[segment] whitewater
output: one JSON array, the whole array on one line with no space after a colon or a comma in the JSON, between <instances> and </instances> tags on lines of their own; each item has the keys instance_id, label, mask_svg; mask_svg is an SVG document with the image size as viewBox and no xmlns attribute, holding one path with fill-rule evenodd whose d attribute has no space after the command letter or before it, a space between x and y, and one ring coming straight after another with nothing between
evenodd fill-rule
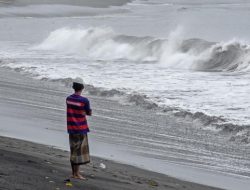
<instances>
[{"instance_id":1,"label":"whitewater","mask_svg":"<svg viewBox=\"0 0 250 190\"><path fill-rule=\"evenodd\" d=\"M158 39L151 37L140 37L117 34L109 28L89 28L85 29L73 28L62 28L52 32L47 39L40 44L32 48L33 50L58 51L76 55L80 58L81 63L74 64L67 68L68 77L83 77L86 83L98 87L105 89L115 89L130 94L138 94L161 107L174 111L186 111L192 113L201 112L209 116L214 116L224 123L229 122L240 125L249 125L249 109L250 102L247 98L249 82L249 73L248 75L250 57L249 46L241 42L234 40L227 42L212 43L199 39L181 39L181 32L179 28L171 32L167 39ZM53 74L47 74L41 77L56 78ZM54 65L53 70L61 66L59 65Z\"/></svg>"}]
</instances>

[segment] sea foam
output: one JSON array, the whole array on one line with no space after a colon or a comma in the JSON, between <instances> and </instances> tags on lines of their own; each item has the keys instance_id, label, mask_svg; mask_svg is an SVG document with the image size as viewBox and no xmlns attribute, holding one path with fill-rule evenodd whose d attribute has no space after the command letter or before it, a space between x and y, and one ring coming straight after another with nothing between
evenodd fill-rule
<instances>
[{"instance_id":1,"label":"sea foam","mask_svg":"<svg viewBox=\"0 0 250 190\"><path fill-rule=\"evenodd\" d=\"M249 69L250 57L250 50L249 45L235 39L228 42L222 42L214 43L199 39L181 39L181 29L174 30L167 39L159 39L151 37L143 37L129 36L118 34L110 28L89 28L85 29L81 28L61 28L51 32L49 36L40 44L34 47L34 49L63 51L69 53L74 54L96 60L114 60L123 59L140 63L149 62L154 63L158 63L170 68L181 69L186 69L204 71L241 71Z\"/></svg>"}]
</instances>

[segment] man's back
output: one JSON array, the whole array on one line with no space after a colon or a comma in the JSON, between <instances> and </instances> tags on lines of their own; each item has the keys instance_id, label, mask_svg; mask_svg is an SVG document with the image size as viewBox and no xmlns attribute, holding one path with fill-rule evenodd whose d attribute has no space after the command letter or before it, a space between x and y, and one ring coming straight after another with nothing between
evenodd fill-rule
<instances>
[{"instance_id":1,"label":"man's back","mask_svg":"<svg viewBox=\"0 0 250 190\"><path fill-rule=\"evenodd\" d=\"M67 125L68 133L71 134L85 134L89 132L89 130L87 122L86 115L91 115L91 111L89 101L88 99L79 95L75 94L68 96L66 100L67 108Z\"/></svg>"}]
</instances>

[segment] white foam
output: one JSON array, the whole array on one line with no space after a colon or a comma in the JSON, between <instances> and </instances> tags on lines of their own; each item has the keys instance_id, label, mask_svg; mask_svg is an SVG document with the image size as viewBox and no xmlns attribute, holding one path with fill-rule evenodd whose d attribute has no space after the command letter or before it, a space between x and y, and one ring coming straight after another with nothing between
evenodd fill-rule
<instances>
[{"instance_id":1,"label":"white foam","mask_svg":"<svg viewBox=\"0 0 250 190\"><path fill-rule=\"evenodd\" d=\"M249 46L238 40L232 40L228 42L222 42L211 45L207 45L207 48L201 47L195 47L195 44L190 43L188 47L189 49L185 51L182 50L183 44L187 42L182 37L184 32L182 27L179 27L170 33L167 39L144 38L125 36L117 34L110 28L97 28L61 28L54 31L40 44L33 49L63 51L69 53L76 54L80 56L95 60L109 60L113 61L119 59L124 59L132 61L149 62L157 62L168 68L180 69L203 70L216 70L221 71L226 70L248 70L250 67L250 50ZM210 44L204 41L203 43Z\"/></svg>"},{"instance_id":2,"label":"white foam","mask_svg":"<svg viewBox=\"0 0 250 190\"><path fill-rule=\"evenodd\" d=\"M135 59L133 55L135 48L128 43L120 43L115 41L116 35L112 29L108 28L89 28L85 29L79 28L61 28L54 31L39 45L33 48L35 49L50 50L59 50L80 55L86 57L94 59L108 60L121 59L126 58L131 60Z\"/></svg>"}]
</instances>

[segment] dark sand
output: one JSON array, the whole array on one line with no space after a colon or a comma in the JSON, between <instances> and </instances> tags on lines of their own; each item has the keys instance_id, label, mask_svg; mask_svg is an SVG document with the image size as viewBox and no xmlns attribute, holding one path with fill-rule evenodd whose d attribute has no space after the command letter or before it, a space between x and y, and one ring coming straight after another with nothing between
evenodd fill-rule
<instances>
[{"instance_id":1,"label":"dark sand","mask_svg":"<svg viewBox=\"0 0 250 190\"><path fill-rule=\"evenodd\" d=\"M130 166L116 163L98 158L92 157L92 163L81 167L83 171L81 172L89 179L85 181L71 179L72 187L66 186L63 180L67 179L70 173L70 167L68 159L69 153L55 148L38 144L4 137L0 137L0 190L47 190L51 189L55 190L64 189L83 189L92 190L97 189L118 190L122 189L135 190L155 189L176 190L214 190L217 188L212 188L183 181L178 180L164 175L143 170ZM104 169L99 167L99 163L103 163L108 167Z\"/></svg>"}]
</instances>

